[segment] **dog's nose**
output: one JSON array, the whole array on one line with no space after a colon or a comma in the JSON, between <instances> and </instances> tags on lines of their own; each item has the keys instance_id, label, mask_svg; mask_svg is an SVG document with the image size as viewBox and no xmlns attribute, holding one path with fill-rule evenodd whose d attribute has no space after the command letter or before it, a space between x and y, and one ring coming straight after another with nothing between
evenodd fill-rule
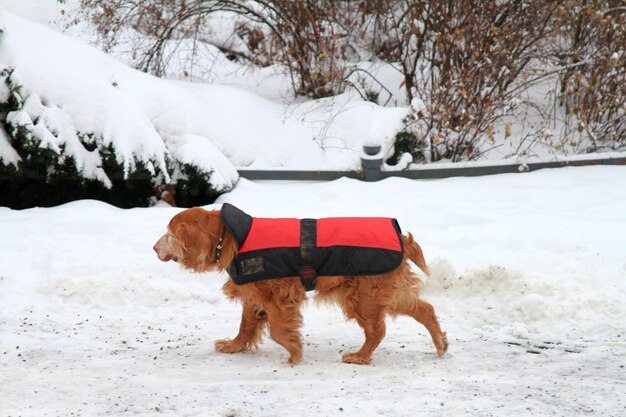
<instances>
[{"instance_id":1,"label":"dog's nose","mask_svg":"<svg viewBox=\"0 0 626 417\"><path fill-rule=\"evenodd\" d=\"M158 256L158 251L156 243L153 247L153 249L157 254Z\"/></svg>"}]
</instances>

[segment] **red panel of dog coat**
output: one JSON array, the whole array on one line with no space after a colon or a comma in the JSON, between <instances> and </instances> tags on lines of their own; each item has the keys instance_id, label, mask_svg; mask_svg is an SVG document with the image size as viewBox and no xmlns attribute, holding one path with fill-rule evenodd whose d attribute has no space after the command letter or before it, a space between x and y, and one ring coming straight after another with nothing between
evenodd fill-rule
<instances>
[{"instance_id":1,"label":"red panel of dog coat","mask_svg":"<svg viewBox=\"0 0 626 417\"><path fill-rule=\"evenodd\" d=\"M397 251L401 250L396 231L388 218L323 218L317 220L317 247L347 246L386 249ZM250 230L243 244L237 253L243 253L262 249L300 247L300 219L288 218L259 218L253 217Z\"/></svg>"},{"instance_id":2,"label":"red panel of dog coat","mask_svg":"<svg viewBox=\"0 0 626 417\"><path fill-rule=\"evenodd\" d=\"M374 248L386 249L396 251L401 251L401 246L397 236L397 232L389 218L323 218L317 220L317 247L346 246Z\"/></svg>"},{"instance_id":3,"label":"red panel of dog coat","mask_svg":"<svg viewBox=\"0 0 626 417\"><path fill-rule=\"evenodd\" d=\"M238 252L241 253L272 248L277 248L300 247L300 219L284 218L273 219L269 218L257 218L253 217L251 227L247 237Z\"/></svg>"}]
</instances>

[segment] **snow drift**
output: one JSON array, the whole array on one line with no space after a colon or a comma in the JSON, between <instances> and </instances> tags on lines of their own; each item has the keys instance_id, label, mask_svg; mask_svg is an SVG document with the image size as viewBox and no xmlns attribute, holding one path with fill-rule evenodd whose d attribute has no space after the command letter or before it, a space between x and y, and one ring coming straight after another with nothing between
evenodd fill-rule
<instances>
[{"instance_id":1,"label":"snow drift","mask_svg":"<svg viewBox=\"0 0 626 417\"><path fill-rule=\"evenodd\" d=\"M289 105L279 104L234 87L164 80L133 70L94 48L33 22L4 11L0 16L4 30L0 42L0 64L13 70L11 82L20 86L24 102L22 109L8 115L10 124L24 127L46 147L73 158L83 175L107 183L98 155L85 149L85 141L94 142L97 147L112 146L126 173L132 171L137 162L142 162L168 182L172 180L167 158L182 159L208 173L213 172L211 183L218 190L229 189L237 178L235 166L262 168L283 167L306 169L358 169L363 143L382 144L385 151L392 152L395 133L402 128L402 119L408 113L406 108L383 108L350 95ZM0 157L5 163L16 162L15 154L3 140ZM299 154L307 154L307 159L298 158Z\"/></svg>"}]
</instances>

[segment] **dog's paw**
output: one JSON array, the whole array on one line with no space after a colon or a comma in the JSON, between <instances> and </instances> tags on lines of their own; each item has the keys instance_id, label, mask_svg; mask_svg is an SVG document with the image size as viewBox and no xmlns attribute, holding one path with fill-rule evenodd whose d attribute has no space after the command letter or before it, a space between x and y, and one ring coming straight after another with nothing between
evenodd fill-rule
<instances>
[{"instance_id":1,"label":"dog's paw","mask_svg":"<svg viewBox=\"0 0 626 417\"><path fill-rule=\"evenodd\" d=\"M354 364L367 365L371 364L372 360L371 357L364 357L358 353L356 352L351 352L353 353L348 353L344 354L342 358L342 362L347 363Z\"/></svg>"},{"instance_id":2,"label":"dog's paw","mask_svg":"<svg viewBox=\"0 0 626 417\"><path fill-rule=\"evenodd\" d=\"M438 356L442 356L446 353L448 349L448 344L447 335L444 331L441 336L440 342L437 346L437 352Z\"/></svg>"},{"instance_id":3,"label":"dog's paw","mask_svg":"<svg viewBox=\"0 0 626 417\"><path fill-rule=\"evenodd\" d=\"M301 362L302 358L302 354L293 354L289 357L288 362L288 364L291 365L296 365Z\"/></svg>"},{"instance_id":4,"label":"dog's paw","mask_svg":"<svg viewBox=\"0 0 626 417\"><path fill-rule=\"evenodd\" d=\"M216 340L214 343L216 350L217 350L223 353L237 353L246 350L246 346L233 340L227 339L222 339L220 340Z\"/></svg>"}]
</instances>

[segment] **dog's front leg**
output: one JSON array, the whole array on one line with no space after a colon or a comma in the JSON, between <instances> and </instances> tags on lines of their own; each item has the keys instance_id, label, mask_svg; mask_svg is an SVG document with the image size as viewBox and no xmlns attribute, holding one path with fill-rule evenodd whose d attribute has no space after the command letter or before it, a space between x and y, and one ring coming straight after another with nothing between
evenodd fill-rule
<instances>
[{"instance_id":1,"label":"dog's front leg","mask_svg":"<svg viewBox=\"0 0 626 417\"><path fill-rule=\"evenodd\" d=\"M302 345L300 329L303 322L299 304L294 303L279 305L274 304L266 306L267 310L270 337L288 351L290 355L287 363L294 365L300 362L302 357Z\"/></svg>"},{"instance_id":2,"label":"dog's front leg","mask_svg":"<svg viewBox=\"0 0 626 417\"><path fill-rule=\"evenodd\" d=\"M219 351L225 353L235 353L249 350L253 348L257 348L261 340L263 330L267 322L267 314L261 307L250 302L244 301L241 321L238 335L233 339L223 339L215 341L215 348Z\"/></svg>"}]
</instances>

